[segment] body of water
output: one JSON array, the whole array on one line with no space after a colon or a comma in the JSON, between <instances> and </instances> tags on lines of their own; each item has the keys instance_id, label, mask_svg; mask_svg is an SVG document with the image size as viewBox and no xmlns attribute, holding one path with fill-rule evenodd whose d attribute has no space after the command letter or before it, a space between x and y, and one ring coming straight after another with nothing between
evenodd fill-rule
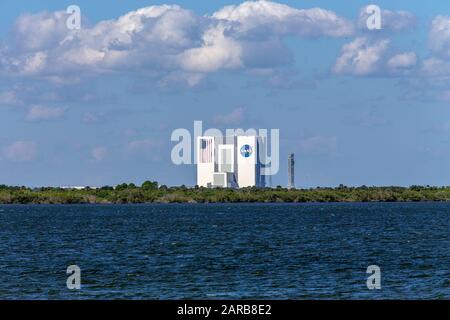
<instances>
[{"instance_id":1,"label":"body of water","mask_svg":"<svg viewBox=\"0 0 450 320\"><path fill-rule=\"evenodd\" d=\"M409 299L450 298L450 203L350 203L344 204L200 204L25 206L0 206L0 299L184 299L239 299L243 298L268 299ZM381 290L368 290L366 283L368 265L378 265L381 270ZM81 290L69 290L66 286L68 265L78 265L81 270Z\"/></svg>"}]
</instances>

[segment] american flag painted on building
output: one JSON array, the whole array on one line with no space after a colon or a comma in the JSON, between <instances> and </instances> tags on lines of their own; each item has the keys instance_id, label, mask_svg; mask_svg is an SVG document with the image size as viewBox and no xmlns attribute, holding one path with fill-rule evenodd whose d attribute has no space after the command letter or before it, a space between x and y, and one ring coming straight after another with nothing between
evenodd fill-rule
<instances>
[{"instance_id":1,"label":"american flag painted on building","mask_svg":"<svg viewBox=\"0 0 450 320\"><path fill-rule=\"evenodd\" d=\"M213 139L211 138L201 138L199 142L200 142L199 161L201 163L209 163L213 162L213 151L214 153Z\"/></svg>"}]
</instances>

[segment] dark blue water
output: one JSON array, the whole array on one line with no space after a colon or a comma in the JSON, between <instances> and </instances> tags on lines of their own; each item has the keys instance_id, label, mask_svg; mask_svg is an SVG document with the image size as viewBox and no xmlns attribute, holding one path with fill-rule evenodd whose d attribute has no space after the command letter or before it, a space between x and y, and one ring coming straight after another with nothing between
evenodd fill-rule
<instances>
[{"instance_id":1,"label":"dark blue water","mask_svg":"<svg viewBox=\"0 0 450 320\"><path fill-rule=\"evenodd\" d=\"M403 298L450 298L450 204L439 203L389 204L231 204L203 205L25 206L0 206L0 299L77 299L90 298L171 299L178 298L213 299L258 298L284 299ZM80 266L82 287L78 292L66 288L66 267L73 264ZM368 290L366 268L374 264L381 268L381 290Z\"/></svg>"}]
</instances>

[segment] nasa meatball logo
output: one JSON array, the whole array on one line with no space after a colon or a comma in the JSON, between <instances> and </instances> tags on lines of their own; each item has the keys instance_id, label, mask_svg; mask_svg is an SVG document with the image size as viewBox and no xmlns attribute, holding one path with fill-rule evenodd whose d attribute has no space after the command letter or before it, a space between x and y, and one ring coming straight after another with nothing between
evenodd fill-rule
<instances>
[{"instance_id":1,"label":"nasa meatball logo","mask_svg":"<svg viewBox=\"0 0 450 320\"><path fill-rule=\"evenodd\" d=\"M251 156L253 151L251 146L247 144L246 144L241 147L240 152L243 157L247 158Z\"/></svg>"}]
</instances>

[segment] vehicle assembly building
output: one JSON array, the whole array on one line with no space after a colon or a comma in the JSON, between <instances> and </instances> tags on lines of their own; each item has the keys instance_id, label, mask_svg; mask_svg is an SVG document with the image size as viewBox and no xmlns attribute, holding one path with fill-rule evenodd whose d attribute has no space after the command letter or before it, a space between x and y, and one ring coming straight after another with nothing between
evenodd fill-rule
<instances>
[{"instance_id":1,"label":"vehicle assembly building","mask_svg":"<svg viewBox=\"0 0 450 320\"><path fill-rule=\"evenodd\" d=\"M259 154L259 149L265 142L263 138L256 136L241 136L223 137L201 136L197 138L196 146L197 160L197 185L205 187L241 188L246 187L265 187L265 176L261 174L261 160Z\"/></svg>"}]
</instances>

